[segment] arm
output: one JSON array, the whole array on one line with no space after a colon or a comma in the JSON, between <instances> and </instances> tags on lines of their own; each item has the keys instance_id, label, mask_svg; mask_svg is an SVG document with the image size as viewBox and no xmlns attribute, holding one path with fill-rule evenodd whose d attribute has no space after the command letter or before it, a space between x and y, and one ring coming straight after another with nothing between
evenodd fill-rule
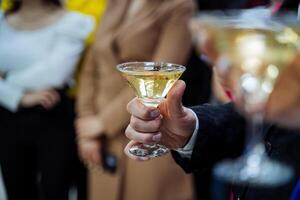
<instances>
[{"instance_id":1,"label":"arm","mask_svg":"<svg viewBox=\"0 0 300 200\"><path fill-rule=\"evenodd\" d=\"M210 168L217 162L225 158L231 157L235 157L239 156L242 151L244 143L245 120L234 110L233 104L226 104L217 106L209 105L205 105L192 108L196 114L199 121L199 128L196 139L191 158L182 158L177 152L173 152L174 158L179 165L187 172L191 172L196 170L200 170Z\"/></svg>"},{"instance_id":2,"label":"arm","mask_svg":"<svg viewBox=\"0 0 300 200\"><path fill-rule=\"evenodd\" d=\"M85 59L82 70L80 72L79 82L79 86L77 98L76 108L79 118L90 116L92 116L96 114L95 101L97 93L97 87L98 81L95 81L98 79L97 70L97 63L96 59L97 59L95 48L94 50L92 46L88 52Z\"/></svg>"},{"instance_id":3,"label":"arm","mask_svg":"<svg viewBox=\"0 0 300 200\"><path fill-rule=\"evenodd\" d=\"M191 47L191 35L188 26L189 21L193 14L194 4L190 1L186 1L177 6L172 12L170 16L165 16L166 22L162 25L163 29L155 52L153 58L154 61L158 61L175 63L180 64L185 64L189 55Z\"/></svg>"},{"instance_id":4,"label":"arm","mask_svg":"<svg viewBox=\"0 0 300 200\"><path fill-rule=\"evenodd\" d=\"M0 105L13 112L17 111L19 104L23 95L23 92L22 88L9 84L4 80L0 79Z\"/></svg>"}]
</instances>

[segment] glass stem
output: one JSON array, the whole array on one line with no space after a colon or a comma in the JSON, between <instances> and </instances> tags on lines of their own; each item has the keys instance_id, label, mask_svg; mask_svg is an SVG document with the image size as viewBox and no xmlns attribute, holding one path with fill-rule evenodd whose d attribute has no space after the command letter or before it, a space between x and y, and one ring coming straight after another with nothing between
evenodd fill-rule
<instances>
[{"instance_id":1,"label":"glass stem","mask_svg":"<svg viewBox=\"0 0 300 200\"><path fill-rule=\"evenodd\" d=\"M265 153L266 152L265 147L263 141L263 113L259 112L254 114L248 119L246 141L246 145L245 154L248 156L255 155L259 156L263 156Z\"/></svg>"}]
</instances>

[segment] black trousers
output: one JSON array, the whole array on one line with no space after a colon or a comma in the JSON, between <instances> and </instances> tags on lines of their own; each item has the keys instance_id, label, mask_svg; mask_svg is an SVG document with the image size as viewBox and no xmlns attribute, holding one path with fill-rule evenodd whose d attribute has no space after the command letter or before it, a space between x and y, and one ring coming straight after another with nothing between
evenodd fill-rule
<instances>
[{"instance_id":1,"label":"black trousers","mask_svg":"<svg viewBox=\"0 0 300 200\"><path fill-rule=\"evenodd\" d=\"M69 187L73 177L74 167L78 165L77 153L74 135L73 122L74 117L73 112L73 104L65 95L61 95L62 100L56 107L49 111L44 109L40 106L28 109L21 109L16 113L12 113L3 108L0 108L0 161L2 172L7 194L9 200L34 200L38 199L49 200L67 200Z\"/></svg>"}]
</instances>

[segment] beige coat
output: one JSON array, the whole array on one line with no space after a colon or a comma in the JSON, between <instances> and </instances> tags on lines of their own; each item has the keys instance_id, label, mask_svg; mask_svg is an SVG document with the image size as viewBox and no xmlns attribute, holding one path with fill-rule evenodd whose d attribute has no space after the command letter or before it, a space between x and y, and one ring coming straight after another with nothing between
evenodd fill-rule
<instances>
[{"instance_id":1,"label":"beige coat","mask_svg":"<svg viewBox=\"0 0 300 200\"><path fill-rule=\"evenodd\" d=\"M142 9L137 12L129 21L125 19L126 12L131 0L109 0L107 10L101 23L96 42L88 53L81 76L77 109L80 117L96 115L105 126L105 131L109 139L109 150L118 156L118 169L116 175L94 170L89 172L89 192L91 200L185 200L193 198L193 189L191 176L185 174L175 163L169 155L144 163L131 160L126 157L123 152L124 145L128 142L124 135L124 130L129 122L129 115L126 110L126 105L134 96L132 89L127 84L116 69L118 63L133 61L161 61L184 64L188 56L191 44L190 36L187 23L193 12L194 5L192 0L148 0Z\"/></svg>"}]
</instances>

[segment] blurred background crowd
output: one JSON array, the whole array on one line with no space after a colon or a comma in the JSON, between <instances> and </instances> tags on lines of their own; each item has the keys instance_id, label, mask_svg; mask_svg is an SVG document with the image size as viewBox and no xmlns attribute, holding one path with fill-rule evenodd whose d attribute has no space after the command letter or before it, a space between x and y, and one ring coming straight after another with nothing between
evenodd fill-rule
<instances>
[{"instance_id":1,"label":"blurred background crowd","mask_svg":"<svg viewBox=\"0 0 300 200\"><path fill-rule=\"evenodd\" d=\"M211 169L203 170L189 175L177 166L169 155L143 163L137 162L126 157L123 150L128 141L124 135L124 131L131 117L126 110L126 105L135 96L115 68L117 64L132 61L160 61L182 64L188 67L182 78L188 84L183 99L184 105L189 106L202 104L207 102L222 103L230 100L220 88L209 64L205 58L201 57L193 45L189 27L189 19L199 10L234 8L249 8L255 6L264 6L270 3L266 0L244 1L190 0L31 0L0 0L1 5L0 18L0 162L4 186L0 193L0 199L12 199L79 200L133 200L137 199L152 200L207 200L211 199L210 194Z\"/></svg>"}]
</instances>

